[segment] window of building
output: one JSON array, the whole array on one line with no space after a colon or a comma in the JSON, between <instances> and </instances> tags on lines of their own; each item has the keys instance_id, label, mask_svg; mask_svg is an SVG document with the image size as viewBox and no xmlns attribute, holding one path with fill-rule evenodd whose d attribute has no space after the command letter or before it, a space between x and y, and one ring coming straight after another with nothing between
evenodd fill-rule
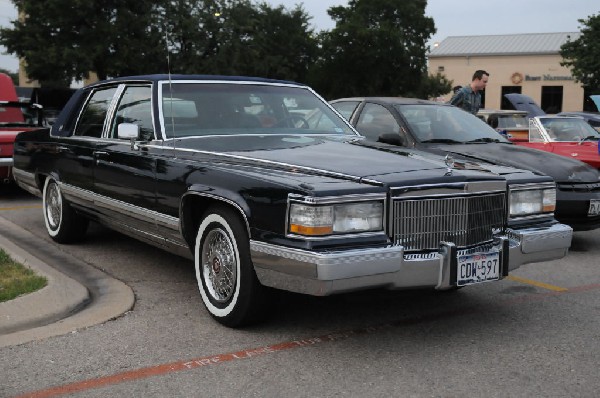
<instances>
[{"instance_id":1,"label":"window of building","mask_svg":"<svg viewBox=\"0 0 600 398\"><path fill-rule=\"evenodd\" d=\"M562 111L563 95L563 86L542 86L541 107L546 113L550 114L554 114Z\"/></svg>"},{"instance_id":2,"label":"window of building","mask_svg":"<svg viewBox=\"0 0 600 398\"><path fill-rule=\"evenodd\" d=\"M514 106L503 96L506 94L516 93L521 94L522 92L522 87L520 86L502 86L501 89L501 105L500 109L505 110L514 110Z\"/></svg>"}]
</instances>

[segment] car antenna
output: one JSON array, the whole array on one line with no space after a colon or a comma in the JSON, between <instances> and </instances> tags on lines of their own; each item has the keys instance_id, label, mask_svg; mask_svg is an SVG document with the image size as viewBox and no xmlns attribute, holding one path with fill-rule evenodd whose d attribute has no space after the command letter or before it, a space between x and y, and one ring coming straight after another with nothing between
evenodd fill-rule
<instances>
[{"instance_id":1,"label":"car antenna","mask_svg":"<svg viewBox=\"0 0 600 398\"><path fill-rule=\"evenodd\" d=\"M167 66L169 86L170 98L169 107L170 105L170 114L171 124L173 139L173 149L175 149L175 128L173 112L173 99L172 82L171 75L170 54L168 40L168 27L165 31L165 41L167 56Z\"/></svg>"}]
</instances>

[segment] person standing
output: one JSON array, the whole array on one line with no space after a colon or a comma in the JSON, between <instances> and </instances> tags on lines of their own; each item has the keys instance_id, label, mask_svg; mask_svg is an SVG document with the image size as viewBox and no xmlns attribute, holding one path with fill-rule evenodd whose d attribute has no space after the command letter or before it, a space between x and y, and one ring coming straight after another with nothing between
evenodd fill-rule
<instances>
[{"instance_id":1,"label":"person standing","mask_svg":"<svg viewBox=\"0 0 600 398\"><path fill-rule=\"evenodd\" d=\"M471 83L457 90L449 102L450 104L461 108L466 111L476 115L481 106L481 90L485 89L489 77L489 73L483 70L477 70L473 75Z\"/></svg>"}]
</instances>

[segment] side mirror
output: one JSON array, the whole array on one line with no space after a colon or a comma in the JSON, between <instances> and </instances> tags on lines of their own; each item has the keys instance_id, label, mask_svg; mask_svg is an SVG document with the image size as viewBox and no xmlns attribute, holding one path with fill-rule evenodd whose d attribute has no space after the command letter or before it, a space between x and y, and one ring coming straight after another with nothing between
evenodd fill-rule
<instances>
[{"instance_id":1,"label":"side mirror","mask_svg":"<svg viewBox=\"0 0 600 398\"><path fill-rule=\"evenodd\" d=\"M139 127L137 124L127 123L120 123L117 128L117 135L119 139L125 139L129 140L133 139L136 140L139 135Z\"/></svg>"},{"instance_id":2,"label":"side mirror","mask_svg":"<svg viewBox=\"0 0 600 398\"><path fill-rule=\"evenodd\" d=\"M139 127L137 124L127 123L120 123L117 127L117 138L125 140L130 140L131 144L131 150L135 149L135 142L139 136Z\"/></svg>"},{"instance_id":3,"label":"side mirror","mask_svg":"<svg viewBox=\"0 0 600 398\"><path fill-rule=\"evenodd\" d=\"M405 142L404 141L400 135L395 133L383 133L378 136L378 142L399 146L405 146Z\"/></svg>"}]
</instances>

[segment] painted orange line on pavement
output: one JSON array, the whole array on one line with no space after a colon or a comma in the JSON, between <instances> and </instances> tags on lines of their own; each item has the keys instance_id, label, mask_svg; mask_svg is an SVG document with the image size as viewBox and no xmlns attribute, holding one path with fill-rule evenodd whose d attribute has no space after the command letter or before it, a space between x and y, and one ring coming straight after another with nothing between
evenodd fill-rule
<instances>
[{"instance_id":1,"label":"painted orange line on pavement","mask_svg":"<svg viewBox=\"0 0 600 398\"><path fill-rule=\"evenodd\" d=\"M293 341L225 354L221 354L188 360L169 363L120 373L96 379L92 379L21 395L19 398L47 398L101 387L144 378L152 376L162 375L174 372L198 368L236 360L246 359L276 352L328 342L346 339L353 335L359 334L372 333L385 327L391 327L391 324L376 328L365 328L347 332L333 333L322 336Z\"/></svg>"},{"instance_id":2,"label":"painted orange line on pavement","mask_svg":"<svg viewBox=\"0 0 600 398\"><path fill-rule=\"evenodd\" d=\"M312 346L324 343L344 340L354 336L370 334L386 329L416 324L475 313L482 310L475 307L461 307L463 308L437 313L424 315L375 326L356 329L348 331L336 332L320 336L280 343L278 344L224 354L219 354L188 360L173 362L115 374L104 377L82 381L19 395L14 398L49 398L77 392L84 391L141 379L153 376L157 376L209 366L232 361L247 359L292 349ZM540 294L532 294L500 301L507 303L511 303L542 300L551 297L556 297L571 293L578 293L600 289L600 284L593 284Z\"/></svg>"},{"instance_id":3,"label":"painted orange line on pavement","mask_svg":"<svg viewBox=\"0 0 600 398\"><path fill-rule=\"evenodd\" d=\"M27 206L23 206L5 207L0 207L0 211L9 211L13 210L30 209L40 209L43 207L40 205L25 205Z\"/></svg>"},{"instance_id":4,"label":"painted orange line on pavement","mask_svg":"<svg viewBox=\"0 0 600 398\"><path fill-rule=\"evenodd\" d=\"M537 281L524 278L512 275L510 275L506 278L517 282L518 282L535 286L554 291L561 292L568 291L569 289L564 288L552 285Z\"/></svg>"}]
</instances>

